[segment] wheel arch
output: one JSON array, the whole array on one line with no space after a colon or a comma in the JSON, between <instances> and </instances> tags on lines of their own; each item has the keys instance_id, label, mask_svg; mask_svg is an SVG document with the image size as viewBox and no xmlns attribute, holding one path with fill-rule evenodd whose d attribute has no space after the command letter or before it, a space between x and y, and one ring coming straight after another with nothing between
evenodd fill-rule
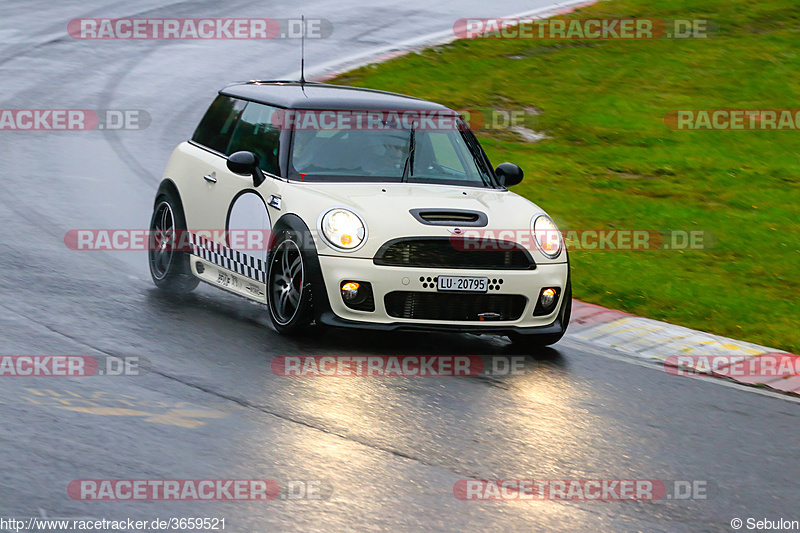
<instances>
[{"instance_id":1,"label":"wheel arch","mask_svg":"<svg viewBox=\"0 0 800 533\"><path fill-rule=\"evenodd\" d=\"M160 195L165 194L171 194L178 204L181 210L185 213L180 193L177 186L172 179L168 178L164 178L161 182L157 190L154 200L154 207L156 206L157 200Z\"/></svg>"},{"instance_id":2,"label":"wheel arch","mask_svg":"<svg viewBox=\"0 0 800 533\"><path fill-rule=\"evenodd\" d=\"M182 293L189 292L195 288L200 281L191 271L189 256L189 252L178 250L173 252L175 261L169 264L174 265L177 270L171 273L166 271L163 277L157 277L153 270L153 248L148 246L148 261L152 278L158 287L174 293ZM179 193L176 186L171 180L165 179L160 184L154 199L153 215L150 224L150 238L152 240L155 216L160 205L158 199L163 196L167 196L166 203L173 211L173 222L175 230L183 231L186 227L186 223L184 210Z\"/></svg>"},{"instance_id":3,"label":"wheel arch","mask_svg":"<svg viewBox=\"0 0 800 533\"><path fill-rule=\"evenodd\" d=\"M319 324L322 313L331 310L326 287L319 260L316 245L311 232L306 224L297 214L287 213L279 218L274 225L269 249L274 250L276 237L281 231L290 230L299 234L303 240L303 245L302 249L308 266L308 274L312 287L312 299L315 319Z\"/></svg>"}]
</instances>

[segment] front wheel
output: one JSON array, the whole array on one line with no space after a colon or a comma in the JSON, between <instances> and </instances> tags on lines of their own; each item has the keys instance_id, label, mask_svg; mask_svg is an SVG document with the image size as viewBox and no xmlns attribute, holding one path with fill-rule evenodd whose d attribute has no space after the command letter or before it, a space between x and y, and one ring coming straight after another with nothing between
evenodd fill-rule
<instances>
[{"instance_id":1,"label":"front wheel","mask_svg":"<svg viewBox=\"0 0 800 533\"><path fill-rule=\"evenodd\" d=\"M300 333L310 324L313 318L311 295L311 285L308 277L306 256L301 249L300 241L294 231L283 231L278 234L271 252L267 277L268 305L273 325L279 333L290 335Z\"/></svg>"},{"instance_id":2,"label":"front wheel","mask_svg":"<svg viewBox=\"0 0 800 533\"><path fill-rule=\"evenodd\" d=\"M156 286L165 291L177 294L190 292L197 287L199 280L192 274L191 270L189 253L181 248L180 241L186 230L186 223L181 204L171 193L167 192L159 195L156 200L150 227L150 236L148 257L151 276Z\"/></svg>"}]
</instances>

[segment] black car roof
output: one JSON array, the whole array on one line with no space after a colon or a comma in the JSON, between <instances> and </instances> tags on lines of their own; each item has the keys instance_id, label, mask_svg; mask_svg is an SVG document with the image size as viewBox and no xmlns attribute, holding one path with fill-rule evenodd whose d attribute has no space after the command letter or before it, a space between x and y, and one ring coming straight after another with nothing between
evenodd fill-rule
<instances>
[{"instance_id":1,"label":"black car roof","mask_svg":"<svg viewBox=\"0 0 800 533\"><path fill-rule=\"evenodd\" d=\"M448 112L446 114L456 114L451 109L436 103L404 95L370 89L309 82L302 83L290 81L250 81L231 84L220 90L220 94L291 109L351 110L376 109L387 111L403 110Z\"/></svg>"}]
</instances>

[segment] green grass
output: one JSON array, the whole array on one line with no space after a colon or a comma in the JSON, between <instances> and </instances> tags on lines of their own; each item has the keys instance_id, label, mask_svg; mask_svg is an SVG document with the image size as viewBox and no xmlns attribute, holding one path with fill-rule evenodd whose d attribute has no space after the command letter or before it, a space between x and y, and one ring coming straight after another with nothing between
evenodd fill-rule
<instances>
[{"instance_id":1,"label":"green grass","mask_svg":"<svg viewBox=\"0 0 800 533\"><path fill-rule=\"evenodd\" d=\"M613 0L592 5L569 15L576 18L613 18L714 19L720 33L705 40L591 41L462 40L349 72L331 82L383 89L423 97L459 109L542 110L540 115L526 115L526 126L551 137L531 145L512 132L481 130L477 133L493 164L511 160L524 168L526 179L513 189L545 208L562 228L639 228L665 230L708 230L717 237L713 249L698 251L572 251L574 294L579 299L678 324L800 353L800 278L800 131L675 131L666 127L663 117L674 109L798 109L800 104L800 7L794 0Z\"/></svg>"}]
</instances>

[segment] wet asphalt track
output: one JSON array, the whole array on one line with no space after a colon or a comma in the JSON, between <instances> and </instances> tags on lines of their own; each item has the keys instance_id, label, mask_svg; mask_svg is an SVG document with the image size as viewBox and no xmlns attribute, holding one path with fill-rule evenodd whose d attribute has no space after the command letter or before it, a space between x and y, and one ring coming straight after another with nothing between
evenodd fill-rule
<instances>
[{"instance_id":1,"label":"wet asphalt track","mask_svg":"<svg viewBox=\"0 0 800 533\"><path fill-rule=\"evenodd\" d=\"M705 381L672 378L657 369L599 355L568 337L549 351L526 359L526 373L509 377L387 379L295 379L276 376L269 366L275 356L306 354L472 354L510 356L505 340L467 336L329 331L324 336L295 340L278 337L261 307L204 286L182 301L172 301L153 289L143 252L76 252L65 249L63 234L76 228L146 228L154 192L171 149L189 135L217 89L232 80L278 77L297 70L298 42L285 40L262 42L80 42L65 36L66 21L80 17L294 17L301 11L294 2L213 2L82 2L78 5L31 1L0 5L0 108L145 109L154 121L143 131L1 132L2 191L0 195L0 354L128 355L149 358L154 371L140 377L46 378L1 378L0 398L0 517L54 516L111 518L225 517L228 531L314 530L559 531L729 531L732 517L800 518L797 404ZM301 12L333 21L335 31L329 40L306 43L309 67L450 27L457 18L514 14L549 2L509 2L502 6L457 2L445 6L416 1L406 2L306 2ZM708 481L708 500L643 502L464 502L454 498L453 485L464 478L629 478ZM72 479L273 479L283 486L295 481L321 481L333 494L323 501L221 502L83 502L70 499L65 488Z\"/></svg>"}]
</instances>

